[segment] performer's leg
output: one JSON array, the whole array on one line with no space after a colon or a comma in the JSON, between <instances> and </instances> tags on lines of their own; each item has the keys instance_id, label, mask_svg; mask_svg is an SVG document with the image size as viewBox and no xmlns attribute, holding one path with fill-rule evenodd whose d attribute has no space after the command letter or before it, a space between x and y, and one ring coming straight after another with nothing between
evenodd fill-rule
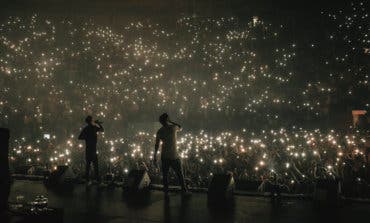
<instances>
[{"instance_id":1,"label":"performer's leg","mask_svg":"<svg viewBox=\"0 0 370 223\"><path fill-rule=\"evenodd\" d=\"M172 161L171 165L177 175L178 178L183 191L186 191L187 189L185 184L184 177L182 169L182 167L180 159L177 159Z\"/></svg>"},{"instance_id":2,"label":"performer's leg","mask_svg":"<svg viewBox=\"0 0 370 223\"><path fill-rule=\"evenodd\" d=\"M90 155L88 151L86 151L86 161L85 159L86 163L85 171L86 177L86 182L90 181L89 180L90 172L91 159Z\"/></svg>"},{"instance_id":3,"label":"performer's leg","mask_svg":"<svg viewBox=\"0 0 370 223\"><path fill-rule=\"evenodd\" d=\"M167 194L168 192L168 177L169 169L170 165L169 160L162 160L162 165L163 181L163 185L164 193Z\"/></svg>"},{"instance_id":4,"label":"performer's leg","mask_svg":"<svg viewBox=\"0 0 370 223\"><path fill-rule=\"evenodd\" d=\"M94 166L95 176L97 182L100 182L100 178L99 171L98 160L96 152L93 156L93 157L92 161Z\"/></svg>"}]
</instances>

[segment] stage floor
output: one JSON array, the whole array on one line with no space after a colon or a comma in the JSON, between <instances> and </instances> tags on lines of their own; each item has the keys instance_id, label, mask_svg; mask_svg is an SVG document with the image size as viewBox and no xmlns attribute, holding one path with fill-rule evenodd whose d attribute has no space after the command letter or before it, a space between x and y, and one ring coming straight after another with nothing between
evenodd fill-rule
<instances>
[{"instance_id":1,"label":"stage floor","mask_svg":"<svg viewBox=\"0 0 370 223\"><path fill-rule=\"evenodd\" d=\"M209 222L232 222L239 223L249 222L253 223L272 222L296 223L313 222L356 222L367 221L370 217L370 204L362 203L356 203L346 204L342 207L331 210L314 209L311 200L293 199L284 199L278 204L271 202L269 198L263 197L239 196L235 196L234 204L228 208L222 207L220 208L208 207L207 202L207 195L204 193L194 193L191 197L186 199L175 193L171 194L169 201L165 201L161 191L151 191L149 196L132 200L127 198L122 191L122 189L117 187L112 189L107 188L97 189L96 185L88 189L83 185L76 185L73 190L56 191L46 189L41 181L26 181L16 180L12 186L10 201L16 201L17 195L23 195L26 201L31 201L36 195L43 195L48 197L49 201L49 206L53 207L64 208L64 222L69 223L73 222L106 223L131 222L136 223L169 222L198 222L202 223Z\"/></svg>"}]
</instances>

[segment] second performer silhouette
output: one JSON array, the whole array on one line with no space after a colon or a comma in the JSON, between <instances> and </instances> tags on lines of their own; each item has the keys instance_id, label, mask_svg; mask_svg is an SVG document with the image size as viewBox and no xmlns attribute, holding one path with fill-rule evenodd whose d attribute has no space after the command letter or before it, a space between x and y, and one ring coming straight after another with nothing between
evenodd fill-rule
<instances>
[{"instance_id":1,"label":"second performer silhouette","mask_svg":"<svg viewBox=\"0 0 370 223\"><path fill-rule=\"evenodd\" d=\"M182 190L182 195L187 195L189 194L185 184L180 157L179 157L177 149L177 132L181 130L181 126L177 123L171 122L167 113L163 113L159 118L159 122L163 125L157 132L156 137L154 157L154 164L157 165L157 153L159 148L160 142L162 142L161 155L162 168L163 176L163 180L164 192L167 199L168 197L168 175L170 167L174 170L180 182Z\"/></svg>"},{"instance_id":2,"label":"second performer silhouette","mask_svg":"<svg viewBox=\"0 0 370 223\"><path fill-rule=\"evenodd\" d=\"M90 169L91 163L94 165L95 177L97 182L101 184L99 173L99 171L97 153L96 147L97 143L97 132L102 132L105 130L104 129L101 124L103 124L97 120L95 121L94 122L92 116L87 116L85 120L87 124L87 126L83 129L78 138L80 140L85 140L86 146L86 182L89 187L92 183L89 178L90 173Z\"/></svg>"}]
</instances>

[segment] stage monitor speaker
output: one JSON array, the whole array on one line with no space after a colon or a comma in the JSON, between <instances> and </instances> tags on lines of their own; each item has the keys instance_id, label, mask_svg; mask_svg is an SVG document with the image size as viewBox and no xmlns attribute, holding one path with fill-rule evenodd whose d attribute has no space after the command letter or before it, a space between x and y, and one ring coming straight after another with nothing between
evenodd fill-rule
<instances>
[{"instance_id":1,"label":"stage monitor speaker","mask_svg":"<svg viewBox=\"0 0 370 223\"><path fill-rule=\"evenodd\" d=\"M130 191L137 192L147 190L149 190L149 188L151 181L149 176L146 170L131 170L128 176L127 187L128 190Z\"/></svg>"},{"instance_id":2,"label":"stage monitor speaker","mask_svg":"<svg viewBox=\"0 0 370 223\"><path fill-rule=\"evenodd\" d=\"M215 174L212 179L209 186L208 191L208 201L214 201L231 200L233 197L233 195L235 187L235 182L233 177L232 174Z\"/></svg>"},{"instance_id":3,"label":"stage monitor speaker","mask_svg":"<svg viewBox=\"0 0 370 223\"><path fill-rule=\"evenodd\" d=\"M76 175L73 171L69 166L61 165L62 166L58 166L56 170L52 172L48 178L46 179L45 184L48 186L56 186L61 185L74 183L76 180Z\"/></svg>"},{"instance_id":4,"label":"stage monitor speaker","mask_svg":"<svg viewBox=\"0 0 370 223\"><path fill-rule=\"evenodd\" d=\"M9 129L1 128L0 129L0 212L6 209L7 209L8 203L8 199L10 191L10 182L9 163L8 158L9 142L10 132L9 134Z\"/></svg>"},{"instance_id":5,"label":"stage monitor speaker","mask_svg":"<svg viewBox=\"0 0 370 223\"><path fill-rule=\"evenodd\" d=\"M339 181L337 180L319 179L321 180L317 180L313 196L314 204L319 206L324 205L335 205L339 204L341 189Z\"/></svg>"},{"instance_id":6,"label":"stage monitor speaker","mask_svg":"<svg viewBox=\"0 0 370 223\"><path fill-rule=\"evenodd\" d=\"M39 165L34 165L30 167L27 171L27 175L44 176L48 175L49 172L48 171L46 168L46 167Z\"/></svg>"},{"instance_id":7,"label":"stage monitor speaker","mask_svg":"<svg viewBox=\"0 0 370 223\"><path fill-rule=\"evenodd\" d=\"M32 165L23 165L15 167L14 172L15 174L24 175L28 175L29 171L32 167Z\"/></svg>"}]
</instances>

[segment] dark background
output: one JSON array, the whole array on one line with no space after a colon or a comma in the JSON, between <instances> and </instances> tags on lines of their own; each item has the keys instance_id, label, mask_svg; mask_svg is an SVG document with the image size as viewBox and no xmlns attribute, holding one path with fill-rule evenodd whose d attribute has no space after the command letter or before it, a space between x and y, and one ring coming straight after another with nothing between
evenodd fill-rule
<instances>
[{"instance_id":1,"label":"dark background","mask_svg":"<svg viewBox=\"0 0 370 223\"><path fill-rule=\"evenodd\" d=\"M161 22L176 19L183 15L195 15L198 17L211 17L234 16L242 20L249 21L252 16L258 15L265 21L276 24L283 24L294 30L291 34L291 38L295 39L305 39L308 32L314 36L322 34L322 29L326 25L321 22L320 11L335 11L349 6L352 2L343 0L338 1L332 0L267 0L3 0L0 9L0 19L4 19L10 16L26 16L36 13L42 16L54 17L83 18L88 18L93 17L94 21L103 24L108 24L111 26L121 26L125 21L149 19L154 22Z\"/></svg>"},{"instance_id":2,"label":"dark background","mask_svg":"<svg viewBox=\"0 0 370 223\"><path fill-rule=\"evenodd\" d=\"M325 9L336 9L344 7L349 1L339 1L329 0L321 1L315 0L311 1L303 0L244 0L154 0L4 0L0 9L3 15L5 13L13 14L14 12L21 13L36 11L54 15L67 13L74 14L74 13L90 15L119 15L134 16L145 15L159 17L165 17L183 13L190 14L195 13L201 16L227 15L232 14L235 16L241 16L251 14L289 15L304 18L305 16L314 15L318 10Z\"/></svg>"}]
</instances>

